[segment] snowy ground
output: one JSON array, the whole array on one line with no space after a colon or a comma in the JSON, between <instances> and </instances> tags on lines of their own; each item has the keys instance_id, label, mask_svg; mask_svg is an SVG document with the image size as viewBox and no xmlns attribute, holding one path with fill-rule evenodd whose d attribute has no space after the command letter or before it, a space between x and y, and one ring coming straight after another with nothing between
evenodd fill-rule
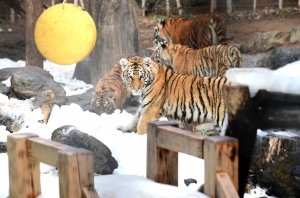
<instances>
[{"instance_id":1,"label":"snowy ground","mask_svg":"<svg viewBox=\"0 0 300 198\"><path fill-rule=\"evenodd\" d=\"M76 104L67 105L59 107L55 105L47 125L38 123L43 117L41 110L39 109L32 111L32 105L31 100L22 101L14 99L9 99L0 93L0 111L1 115L8 116L23 123L20 132L28 132L35 133L44 138L50 139L52 133L55 129L64 125L72 125L81 131L89 134L97 138L109 147L112 152L112 154L119 163L119 167L114 171L113 175L135 175L145 177L146 173L146 135L139 136L134 133L122 133L116 129L116 124L127 124L133 116L125 111L121 113L117 109L113 115L102 114L101 116L95 114L88 111L84 111ZM187 190L197 190L204 181L203 174L204 168L204 164L202 160L180 153L179 156L179 188L173 189L168 191L176 192L179 195ZM299 79L300 60L283 69L282 72L271 71L257 72L252 78L261 80L257 86L262 86L264 81L268 84L277 82L279 77L282 84L287 81L287 85L280 85L280 88L290 93L290 89L294 94L295 89L299 95L300 86ZM44 64L44 69L49 71L54 76L54 80L63 84L66 91L67 95L79 94L84 92L93 86L72 78L75 65L65 66L61 66L45 61ZM41 163L41 180L43 197L58 197L58 180L56 175L52 174L51 167ZM0 154L0 198L4 198L8 196L8 167L7 154ZM159 187L147 180L143 180L145 185L137 187L136 181L142 179L133 176L130 183L134 183L136 188L149 193L160 192ZM0 59L0 69L8 67L21 67L25 65L24 61L15 62L8 59ZM258 187L250 192L252 194L245 194L245 198L263 197L262 196L268 197L263 189ZM0 141L6 142L7 135L9 134L5 127L0 125ZM131 197L135 195L124 196L124 193L128 193L129 186L122 186L120 185L120 197ZM187 178L193 178L197 180L198 184L192 184L186 187L183 180ZM95 177L95 187L101 191L101 186L104 185L99 179L99 177ZM245 83L251 83L245 77L245 73L241 73ZM238 81L239 76L231 76L232 81ZM10 86L9 79L2 82ZM161 197L168 197L164 192L159 195ZM256 87L251 91L255 94ZM126 187L127 191L121 190L124 187ZM108 191L111 187L105 186ZM274 77L272 73L279 76ZM156 193L153 197L158 197ZM128 181L125 177L124 181ZM116 181L112 180L113 184ZM174 197L174 194L169 197ZM262 79L269 79L263 81Z\"/></svg>"}]
</instances>

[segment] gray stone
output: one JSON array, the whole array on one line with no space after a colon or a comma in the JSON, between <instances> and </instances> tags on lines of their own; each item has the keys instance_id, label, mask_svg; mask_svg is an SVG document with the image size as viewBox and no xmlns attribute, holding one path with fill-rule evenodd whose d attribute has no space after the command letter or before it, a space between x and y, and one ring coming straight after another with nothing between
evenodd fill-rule
<instances>
[{"instance_id":1,"label":"gray stone","mask_svg":"<svg viewBox=\"0 0 300 198\"><path fill-rule=\"evenodd\" d=\"M296 27L294 27L291 32L290 38L289 42L292 44L296 43L300 41L300 26Z\"/></svg>"},{"instance_id":2,"label":"gray stone","mask_svg":"<svg viewBox=\"0 0 300 198\"><path fill-rule=\"evenodd\" d=\"M259 52L266 52L276 47L282 46L288 42L290 37L290 32L283 32L277 31L273 31L271 32L261 33L257 33L253 34L251 38L250 37L249 45L254 49Z\"/></svg>"},{"instance_id":3,"label":"gray stone","mask_svg":"<svg viewBox=\"0 0 300 198\"><path fill-rule=\"evenodd\" d=\"M81 80L85 82L87 84L91 84L90 65L89 67L89 57L86 58L80 62L76 64L76 65L73 77L74 78L78 79L76 80Z\"/></svg>"},{"instance_id":4,"label":"gray stone","mask_svg":"<svg viewBox=\"0 0 300 198\"><path fill-rule=\"evenodd\" d=\"M242 59L243 63L242 67L245 68L246 68L263 67L265 56L266 58L266 53L260 53L256 54L252 54L254 55L246 54L242 54Z\"/></svg>"},{"instance_id":5,"label":"gray stone","mask_svg":"<svg viewBox=\"0 0 300 198\"><path fill-rule=\"evenodd\" d=\"M114 170L118 167L118 163L112 155L112 154L109 148L100 141L94 137L89 135L86 133L80 131L75 127L70 125L66 125L56 129L52 134L51 139L53 141L59 142L64 144L78 148L84 148L93 152L94 156L94 171L95 173L104 175L108 174L112 174Z\"/></svg>"},{"instance_id":6,"label":"gray stone","mask_svg":"<svg viewBox=\"0 0 300 198\"><path fill-rule=\"evenodd\" d=\"M95 112L94 109L91 104L91 100L92 96L93 88L91 88L84 93L75 95L67 96L66 99L66 105L70 105L72 103L78 104L82 109L83 111L87 111L86 110L91 112Z\"/></svg>"},{"instance_id":7,"label":"gray stone","mask_svg":"<svg viewBox=\"0 0 300 198\"><path fill-rule=\"evenodd\" d=\"M300 49L296 49L284 47L278 47L268 52L264 61L264 67L266 67L274 70L286 65L287 64L295 61L300 60Z\"/></svg>"}]
</instances>

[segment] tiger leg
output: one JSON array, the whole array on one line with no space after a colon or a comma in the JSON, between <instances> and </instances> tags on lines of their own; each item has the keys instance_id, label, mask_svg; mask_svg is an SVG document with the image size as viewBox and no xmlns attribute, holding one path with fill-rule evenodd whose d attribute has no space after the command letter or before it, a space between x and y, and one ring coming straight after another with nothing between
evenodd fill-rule
<instances>
[{"instance_id":1,"label":"tiger leg","mask_svg":"<svg viewBox=\"0 0 300 198\"><path fill-rule=\"evenodd\" d=\"M147 133L147 126L148 122L154 121L159 119L161 114L159 111L160 110L154 110L150 111L146 111L141 115L137 128L137 134L142 135Z\"/></svg>"},{"instance_id":2,"label":"tiger leg","mask_svg":"<svg viewBox=\"0 0 300 198\"><path fill-rule=\"evenodd\" d=\"M118 126L117 129L122 131L125 132L136 132L137 130L137 126L140 116L140 112L141 108L140 110L141 107L139 107L139 108L129 124L125 126Z\"/></svg>"}]
</instances>

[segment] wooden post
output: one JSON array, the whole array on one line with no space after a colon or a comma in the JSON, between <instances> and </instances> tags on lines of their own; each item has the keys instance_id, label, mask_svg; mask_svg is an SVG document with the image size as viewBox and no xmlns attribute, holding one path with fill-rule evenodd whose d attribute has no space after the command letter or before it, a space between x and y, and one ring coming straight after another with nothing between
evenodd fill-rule
<instances>
[{"instance_id":1,"label":"wooden post","mask_svg":"<svg viewBox=\"0 0 300 198\"><path fill-rule=\"evenodd\" d=\"M226 136L230 136L238 139L239 143L239 148L238 152L239 156L239 196L243 197L247 179L256 139L257 127L257 122L256 117L253 106L250 96L249 90L247 86L239 85L224 85L224 94L227 108L228 118L228 125L225 134Z\"/></svg>"},{"instance_id":2,"label":"wooden post","mask_svg":"<svg viewBox=\"0 0 300 198\"><path fill-rule=\"evenodd\" d=\"M29 159L27 147L27 142L28 138L33 137L39 137L34 134L30 134L20 133L22 134L7 135L7 148L9 164L9 197L16 197L21 198L36 197L41 194L40 177L40 169L39 162Z\"/></svg>"},{"instance_id":3,"label":"wooden post","mask_svg":"<svg viewBox=\"0 0 300 198\"><path fill-rule=\"evenodd\" d=\"M253 15L257 14L256 13L256 9L257 1L255 0L253 0Z\"/></svg>"},{"instance_id":4,"label":"wooden post","mask_svg":"<svg viewBox=\"0 0 300 198\"><path fill-rule=\"evenodd\" d=\"M227 13L230 14L232 13L232 0L227 0Z\"/></svg>"},{"instance_id":5,"label":"wooden post","mask_svg":"<svg viewBox=\"0 0 300 198\"><path fill-rule=\"evenodd\" d=\"M232 138L228 137L218 136L213 136L205 139L204 142L204 157L205 171L204 175L205 179L204 189L204 193L210 197L213 198L217 197L217 189L216 191L217 183L217 173L222 172L227 172L227 173L231 179L236 192L238 191L238 175L237 170L239 169L238 165L239 159L237 154L238 152L238 143L237 139ZM231 198L235 197L233 194Z\"/></svg>"},{"instance_id":6,"label":"wooden post","mask_svg":"<svg viewBox=\"0 0 300 198\"><path fill-rule=\"evenodd\" d=\"M217 3L217 0L211 0L211 7L210 12L213 13L215 11Z\"/></svg>"},{"instance_id":7,"label":"wooden post","mask_svg":"<svg viewBox=\"0 0 300 198\"><path fill-rule=\"evenodd\" d=\"M173 185L178 187L178 152L176 152L162 148L157 146L157 139L158 131L157 126L170 125L170 122L150 122L147 127L147 170L146 177L160 183ZM171 125L178 127L177 122Z\"/></svg>"},{"instance_id":8,"label":"wooden post","mask_svg":"<svg viewBox=\"0 0 300 198\"><path fill-rule=\"evenodd\" d=\"M39 0L30 0L26 1L26 65L29 66L36 66L42 68L43 68L43 57L38 50L35 43L34 34L35 25L39 17L43 11L43 1Z\"/></svg>"}]
</instances>

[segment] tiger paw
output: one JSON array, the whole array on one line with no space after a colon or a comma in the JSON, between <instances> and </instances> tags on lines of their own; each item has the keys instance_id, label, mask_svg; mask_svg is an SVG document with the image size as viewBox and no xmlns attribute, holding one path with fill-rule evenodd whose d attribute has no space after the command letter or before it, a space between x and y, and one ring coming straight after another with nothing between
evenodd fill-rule
<instances>
[{"instance_id":1,"label":"tiger paw","mask_svg":"<svg viewBox=\"0 0 300 198\"><path fill-rule=\"evenodd\" d=\"M136 131L127 126L125 126L119 125L121 126L117 126L117 129L125 133L131 132L135 132Z\"/></svg>"}]
</instances>

